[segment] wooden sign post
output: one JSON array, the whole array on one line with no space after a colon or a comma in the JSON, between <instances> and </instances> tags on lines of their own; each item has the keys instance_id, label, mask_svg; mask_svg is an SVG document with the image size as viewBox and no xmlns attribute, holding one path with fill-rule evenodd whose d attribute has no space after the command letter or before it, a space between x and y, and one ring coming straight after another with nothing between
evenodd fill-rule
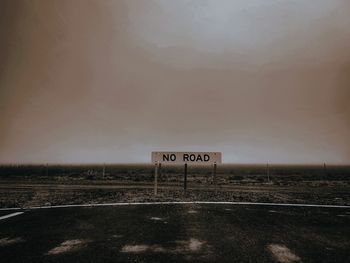
<instances>
[{"instance_id":1,"label":"wooden sign post","mask_svg":"<svg viewBox=\"0 0 350 263\"><path fill-rule=\"evenodd\" d=\"M155 166L154 181L154 195L157 195L158 185L158 163L156 163Z\"/></svg>"}]
</instances>

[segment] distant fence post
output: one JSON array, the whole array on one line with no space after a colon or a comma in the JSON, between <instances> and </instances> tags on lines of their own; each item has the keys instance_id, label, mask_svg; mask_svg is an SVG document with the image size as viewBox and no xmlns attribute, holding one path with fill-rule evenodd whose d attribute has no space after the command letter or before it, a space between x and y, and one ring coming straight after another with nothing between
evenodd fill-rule
<instances>
[{"instance_id":1,"label":"distant fence post","mask_svg":"<svg viewBox=\"0 0 350 263\"><path fill-rule=\"evenodd\" d=\"M154 195L157 195L158 181L157 183L158 179L158 164L156 161L155 165L154 178Z\"/></svg>"},{"instance_id":2,"label":"distant fence post","mask_svg":"<svg viewBox=\"0 0 350 263\"><path fill-rule=\"evenodd\" d=\"M266 167L267 171L267 181L270 182L270 169L269 164L268 162Z\"/></svg>"},{"instance_id":3,"label":"distant fence post","mask_svg":"<svg viewBox=\"0 0 350 263\"><path fill-rule=\"evenodd\" d=\"M105 178L105 163L103 163L103 167L102 174L104 180Z\"/></svg>"},{"instance_id":4,"label":"distant fence post","mask_svg":"<svg viewBox=\"0 0 350 263\"><path fill-rule=\"evenodd\" d=\"M46 165L46 176L48 176L48 162Z\"/></svg>"}]
</instances>

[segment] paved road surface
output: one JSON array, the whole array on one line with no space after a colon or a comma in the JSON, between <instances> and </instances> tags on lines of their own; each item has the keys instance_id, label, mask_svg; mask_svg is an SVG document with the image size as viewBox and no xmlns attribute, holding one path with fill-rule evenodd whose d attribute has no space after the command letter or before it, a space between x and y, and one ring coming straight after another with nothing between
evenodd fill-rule
<instances>
[{"instance_id":1,"label":"paved road surface","mask_svg":"<svg viewBox=\"0 0 350 263\"><path fill-rule=\"evenodd\" d=\"M177 205L152 205L82 208L69 208L34 210L29 210L22 214L0 221L0 257L2 262L350 262L350 209L324 208L238 206L228 205L191 204Z\"/></svg>"}]
</instances>

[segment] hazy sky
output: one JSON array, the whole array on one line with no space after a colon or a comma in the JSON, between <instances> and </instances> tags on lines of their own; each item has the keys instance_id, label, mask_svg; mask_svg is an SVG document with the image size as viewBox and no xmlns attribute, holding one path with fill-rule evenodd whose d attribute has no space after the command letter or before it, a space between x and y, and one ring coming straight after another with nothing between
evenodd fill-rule
<instances>
[{"instance_id":1,"label":"hazy sky","mask_svg":"<svg viewBox=\"0 0 350 263\"><path fill-rule=\"evenodd\" d=\"M346 0L175 0L94 0L0 0L0 162L149 162L152 150L183 151L222 151L224 162L321 163L350 163L350 1Z\"/></svg>"}]
</instances>

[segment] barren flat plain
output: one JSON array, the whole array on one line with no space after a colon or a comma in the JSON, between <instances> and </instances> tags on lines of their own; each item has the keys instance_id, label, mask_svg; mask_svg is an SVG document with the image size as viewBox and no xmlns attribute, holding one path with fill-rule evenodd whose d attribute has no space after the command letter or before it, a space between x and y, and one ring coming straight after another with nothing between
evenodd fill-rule
<instances>
[{"instance_id":1,"label":"barren flat plain","mask_svg":"<svg viewBox=\"0 0 350 263\"><path fill-rule=\"evenodd\" d=\"M184 189L183 166L162 166L158 178L158 194L154 196L154 166L149 164L102 165L9 165L0 167L0 207L23 207L51 205L81 204L92 203L119 202L164 201L224 201L257 202L301 203L350 205L350 166L298 165L248 165L218 165L216 176L213 176L212 166L189 166L188 171L186 193Z\"/></svg>"},{"instance_id":2,"label":"barren flat plain","mask_svg":"<svg viewBox=\"0 0 350 263\"><path fill-rule=\"evenodd\" d=\"M189 167L187 189L183 187L183 167L162 166L158 178L158 193L154 196L154 165L54 165L9 165L0 167L0 258L6 262L286 262L350 262L350 166L334 166L234 165L218 166L216 176L212 172L212 167Z\"/></svg>"}]
</instances>

